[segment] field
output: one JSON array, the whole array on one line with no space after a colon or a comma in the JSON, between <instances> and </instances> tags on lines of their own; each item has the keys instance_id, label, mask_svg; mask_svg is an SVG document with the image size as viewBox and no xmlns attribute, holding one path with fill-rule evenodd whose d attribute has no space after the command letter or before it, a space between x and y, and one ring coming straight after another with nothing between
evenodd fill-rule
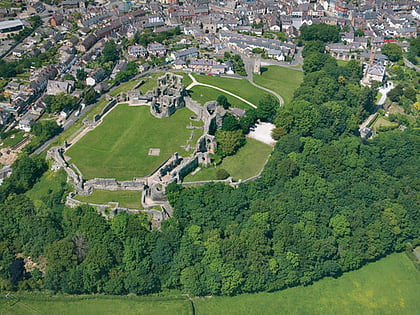
<instances>
[{"instance_id":1,"label":"field","mask_svg":"<svg viewBox=\"0 0 420 315\"><path fill-rule=\"evenodd\" d=\"M272 150L272 147L253 139L247 138L246 143L235 155L226 157L221 164L215 167L204 168L202 169L194 175L187 175L184 180L185 182L192 181L211 180L216 179L216 173L218 169L224 169L232 176L235 181L240 179L244 180L256 175L261 171Z\"/></svg>"},{"instance_id":2,"label":"field","mask_svg":"<svg viewBox=\"0 0 420 315\"><path fill-rule=\"evenodd\" d=\"M116 178L121 181L148 175L169 157L172 153L178 152L182 155L191 154L180 147L185 144L191 134L191 130L185 127L192 121L188 118L193 114L186 108L177 111L169 117L161 119L156 118L150 114L150 108L146 106L139 106L131 107L126 104L121 104L114 108L104 119L100 125L88 133L69 149L66 153L71 158L70 163L76 164L86 179L98 177L107 178ZM149 148L160 148L160 156L148 156ZM193 122L197 126L202 126L202 122ZM196 128L195 135L200 132Z\"/></svg>"},{"instance_id":3,"label":"field","mask_svg":"<svg viewBox=\"0 0 420 315\"><path fill-rule=\"evenodd\" d=\"M196 314L349 314L419 314L420 304L419 294L420 290L420 274L409 259L404 253L391 255L379 261L370 264L359 270L350 272L337 279L329 278L321 280L310 286L304 287L297 287L274 293L247 294L234 297L226 297L202 298L195 301Z\"/></svg>"},{"instance_id":4,"label":"field","mask_svg":"<svg viewBox=\"0 0 420 315\"><path fill-rule=\"evenodd\" d=\"M337 279L327 278L306 287L297 287L273 293L246 294L233 297L194 298L195 314L200 315L211 314L268 314L352 314L391 314L417 315L420 308L420 300L417 295L420 290L420 274L416 269L405 253L396 253L366 266L359 270L347 273ZM184 297L116 297L112 296L50 297L31 295L16 295L7 299L1 294L0 299L0 314L4 315L49 314L59 315L72 314L84 315L95 314L109 314L113 315L126 314L192 314L191 304Z\"/></svg>"},{"instance_id":5,"label":"field","mask_svg":"<svg viewBox=\"0 0 420 315\"><path fill-rule=\"evenodd\" d=\"M232 96L217 90L208 87L202 86L194 86L189 92L192 99L204 105L207 102L217 100L218 95L225 95L232 107L236 107L241 108L246 110L251 108L251 106L240 100Z\"/></svg>"},{"instance_id":6,"label":"field","mask_svg":"<svg viewBox=\"0 0 420 315\"><path fill-rule=\"evenodd\" d=\"M259 85L265 87L274 91L281 95L286 103L290 102L293 96L295 89L299 86L303 79L303 72L301 71L289 69L284 67L276 66L267 66L261 68L263 74L253 76L254 82Z\"/></svg>"},{"instance_id":7,"label":"field","mask_svg":"<svg viewBox=\"0 0 420 315\"><path fill-rule=\"evenodd\" d=\"M0 314L5 315L24 315L28 314L63 315L72 315L76 314L81 315L94 315L99 314L103 315L110 314L108 315L154 314L159 315L172 314L183 315L191 314L191 303L184 298L172 299L163 298L123 297L90 296L82 297L55 297L51 298L43 297L38 298L30 296L19 297L15 302L11 303L10 299L6 303L4 295L0 298Z\"/></svg>"},{"instance_id":8,"label":"field","mask_svg":"<svg viewBox=\"0 0 420 315\"><path fill-rule=\"evenodd\" d=\"M211 76L199 75L194 75L194 76L198 82L211 85L218 87L235 94L258 106L259 102L262 98L267 92L264 91L252 85L245 79L237 79L222 77Z\"/></svg>"},{"instance_id":9,"label":"field","mask_svg":"<svg viewBox=\"0 0 420 315\"><path fill-rule=\"evenodd\" d=\"M109 202L119 202L119 206L134 209L142 209L141 202L141 192L137 191L113 191L101 190L95 189L91 195L81 196L83 195L78 195L74 196L74 199L85 202L100 204L106 204Z\"/></svg>"}]
</instances>

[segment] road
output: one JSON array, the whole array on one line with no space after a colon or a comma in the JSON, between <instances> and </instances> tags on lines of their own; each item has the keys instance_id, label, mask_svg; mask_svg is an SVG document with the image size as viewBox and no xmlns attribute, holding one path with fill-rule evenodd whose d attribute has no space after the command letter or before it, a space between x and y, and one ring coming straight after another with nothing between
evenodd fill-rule
<instances>
[{"instance_id":1,"label":"road","mask_svg":"<svg viewBox=\"0 0 420 315\"><path fill-rule=\"evenodd\" d=\"M420 72L420 68L412 63L407 59L404 57L403 59L405 64L407 67L415 69L415 70Z\"/></svg>"}]
</instances>

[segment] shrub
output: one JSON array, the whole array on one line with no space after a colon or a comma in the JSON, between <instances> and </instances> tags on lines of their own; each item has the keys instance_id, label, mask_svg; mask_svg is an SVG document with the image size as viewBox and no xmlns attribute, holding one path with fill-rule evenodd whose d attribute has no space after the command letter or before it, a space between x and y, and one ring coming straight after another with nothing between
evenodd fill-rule
<instances>
[{"instance_id":1,"label":"shrub","mask_svg":"<svg viewBox=\"0 0 420 315\"><path fill-rule=\"evenodd\" d=\"M224 169L218 169L216 173L216 178L219 180L223 180L229 177L231 175Z\"/></svg>"}]
</instances>

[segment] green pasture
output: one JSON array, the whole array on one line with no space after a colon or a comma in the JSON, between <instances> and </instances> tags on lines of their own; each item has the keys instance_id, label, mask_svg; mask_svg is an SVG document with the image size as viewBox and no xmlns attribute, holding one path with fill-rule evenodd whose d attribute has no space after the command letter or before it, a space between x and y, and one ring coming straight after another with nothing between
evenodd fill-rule
<instances>
[{"instance_id":1,"label":"green pasture","mask_svg":"<svg viewBox=\"0 0 420 315\"><path fill-rule=\"evenodd\" d=\"M196 314L266 314L343 314L369 314L388 315L401 314L409 315L419 314L420 306L419 294L420 290L420 274L416 269L405 253L396 253L364 267L359 270L346 273L337 279L327 278L306 287L296 287L273 293L246 294L233 297L224 297L202 298L195 300Z\"/></svg>"},{"instance_id":2,"label":"green pasture","mask_svg":"<svg viewBox=\"0 0 420 315\"><path fill-rule=\"evenodd\" d=\"M145 314L150 315L163 315L168 314L187 315L191 314L192 310L191 303L185 298L158 298L136 297L93 296L72 297L68 296L53 297L17 296L13 295L6 299L3 295L0 299L0 314L5 315L25 315L29 314L60 315L125 315Z\"/></svg>"}]
</instances>

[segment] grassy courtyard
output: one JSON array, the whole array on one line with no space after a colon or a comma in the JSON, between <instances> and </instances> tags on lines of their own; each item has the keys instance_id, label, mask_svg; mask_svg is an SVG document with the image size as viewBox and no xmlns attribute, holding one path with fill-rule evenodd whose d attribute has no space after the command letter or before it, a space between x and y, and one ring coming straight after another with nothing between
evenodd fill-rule
<instances>
[{"instance_id":1,"label":"grassy courtyard","mask_svg":"<svg viewBox=\"0 0 420 315\"><path fill-rule=\"evenodd\" d=\"M248 294L231 297L200 298L195 301L196 313L200 314L344 314L418 314L420 309L420 300L418 295L420 291L420 274L416 269L405 253L394 254L366 266L359 270L350 272L337 279L327 278L319 281L312 285L305 287L297 287L273 293Z\"/></svg>"},{"instance_id":2,"label":"grassy courtyard","mask_svg":"<svg viewBox=\"0 0 420 315\"><path fill-rule=\"evenodd\" d=\"M192 99L204 105L207 102L217 100L218 95L224 95L228 100L232 107L236 107L244 109L250 109L251 106L240 100L230 95L214 89L208 87L202 86L194 86L189 92Z\"/></svg>"},{"instance_id":3,"label":"grassy courtyard","mask_svg":"<svg viewBox=\"0 0 420 315\"><path fill-rule=\"evenodd\" d=\"M244 79L237 79L224 77L210 76L200 75L194 74L194 76L198 82L211 85L218 87L235 94L258 106L259 102L262 98L267 92L264 91L252 85L248 80Z\"/></svg>"},{"instance_id":4,"label":"grassy courtyard","mask_svg":"<svg viewBox=\"0 0 420 315\"><path fill-rule=\"evenodd\" d=\"M75 144L66 151L66 155L71 158L70 163L74 163L81 171L84 177L88 179L97 177L108 178L116 178L120 180L128 180L134 177L146 176L154 170L172 154L177 152L181 155L191 154L183 149L180 145L185 145L191 134L192 130L186 128L192 121L188 118L193 114L186 108L177 111L169 117L161 119L156 118L150 114L150 108L146 106L139 106L131 107L126 104L121 104L116 107L105 117L103 122L93 130L89 132ZM149 148L160 148L160 156L148 156ZM193 122L193 125L202 126L202 122ZM194 129L195 137L201 130Z\"/></svg>"},{"instance_id":5,"label":"grassy courtyard","mask_svg":"<svg viewBox=\"0 0 420 315\"><path fill-rule=\"evenodd\" d=\"M284 67L276 66L266 66L261 68L263 74L259 75L254 75L253 78L254 82L259 85L265 87L274 91L281 95L286 103L290 102L293 96L295 89L299 86L303 79L303 72L301 71L289 69Z\"/></svg>"},{"instance_id":6,"label":"grassy courtyard","mask_svg":"<svg viewBox=\"0 0 420 315\"><path fill-rule=\"evenodd\" d=\"M189 175L184 178L185 182L193 181L212 180L216 179L216 173L218 169L224 169L232 176L235 181L240 179L244 180L256 175L261 171L272 150L272 147L253 139L247 138L246 143L235 155L224 158L222 163L215 167L203 168L194 175Z\"/></svg>"},{"instance_id":7,"label":"grassy courtyard","mask_svg":"<svg viewBox=\"0 0 420 315\"><path fill-rule=\"evenodd\" d=\"M75 199L81 201L90 203L101 204L107 204L110 202L118 202L120 207L135 209L142 209L141 202L141 192L137 191L113 191L101 190L95 189L91 195L81 196L83 195L78 195L74 196Z\"/></svg>"}]
</instances>

